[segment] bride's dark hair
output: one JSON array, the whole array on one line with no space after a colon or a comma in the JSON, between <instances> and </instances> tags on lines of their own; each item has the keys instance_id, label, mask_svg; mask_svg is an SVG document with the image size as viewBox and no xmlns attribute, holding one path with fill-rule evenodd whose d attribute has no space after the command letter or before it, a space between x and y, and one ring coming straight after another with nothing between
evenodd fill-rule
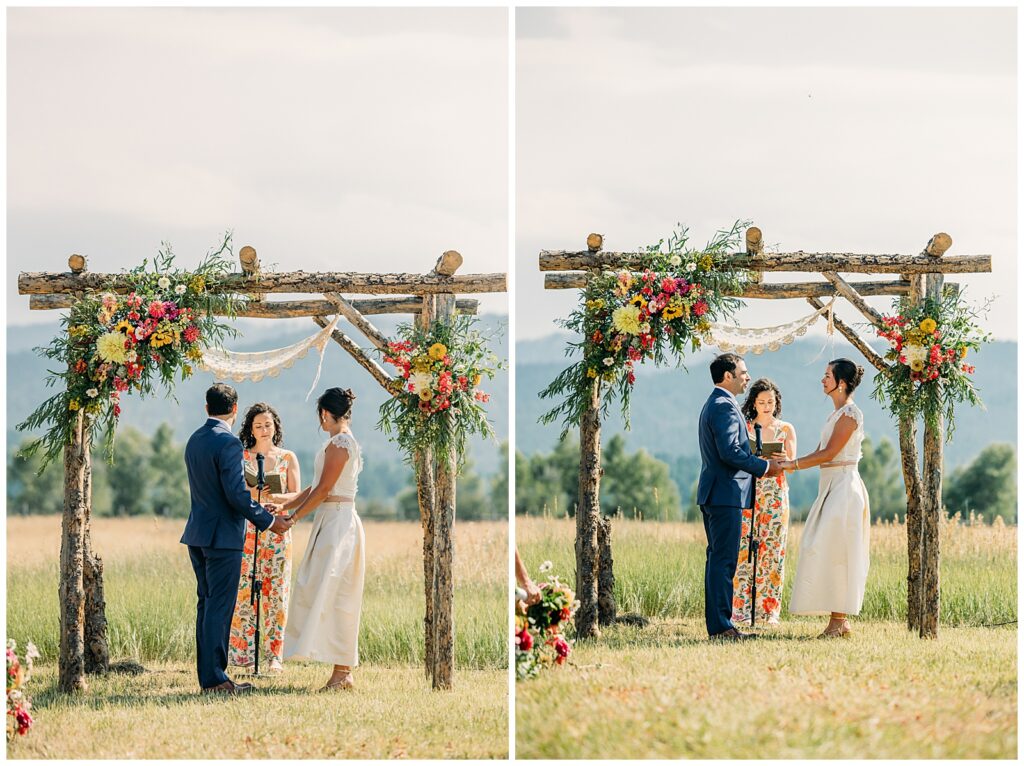
<instances>
[{"instance_id":1,"label":"bride's dark hair","mask_svg":"<svg viewBox=\"0 0 1024 766\"><path fill-rule=\"evenodd\" d=\"M322 410L329 413L338 419L351 418L353 403L356 398L355 394L349 389L344 389L333 387L328 389L318 398L317 403L318 413Z\"/></svg>"},{"instance_id":2,"label":"bride's dark hair","mask_svg":"<svg viewBox=\"0 0 1024 766\"><path fill-rule=\"evenodd\" d=\"M864 374L864 367L855 364L850 360L845 358L841 358L829 362L834 377L837 382L843 381L846 385L847 394L852 394L861 382Z\"/></svg>"}]
</instances>

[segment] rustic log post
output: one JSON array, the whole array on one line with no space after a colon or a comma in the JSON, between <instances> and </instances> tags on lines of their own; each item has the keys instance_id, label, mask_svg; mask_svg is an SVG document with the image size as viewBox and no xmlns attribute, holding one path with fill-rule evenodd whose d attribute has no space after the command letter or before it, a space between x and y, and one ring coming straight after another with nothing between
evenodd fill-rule
<instances>
[{"instance_id":1,"label":"rustic log post","mask_svg":"<svg viewBox=\"0 0 1024 766\"><path fill-rule=\"evenodd\" d=\"M79 254L72 254L68 259L69 270L74 274L79 274L85 271L87 267L87 261L86 257Z\"/></svg>"},{"instance_id":2,"label":"rustic log post","mask_svg":"<svg viewBox=\"0 0 1024 766\"><path fill-rule=\"evenodd\" d=\"M83 557L83 584L85 603L84 634L85 672L89 674L106 673L109 669L109 652L103 581L103 567L101 558L93 551L91 539L92 483L91 429L86 426L83 430L83 488L84 504Z\"/></svg>"},{"instance_id":3,"label":"rustic log post","mask_svg":"<svg viewBox=\"0 0 1024 766\"><path fill-rule=\"evenodd\" d=\"M456 507L456 479L457 475L456 456L452 448L435 456L434 557L434 638L433 642L434 670L431 683L434 689L451 689L453 685L455 642L454 607L453 543L454 523ZM441 295L436 296L436 315L439 322L451 324L454 318L454 295ZM450 412L446 412L445 417L454 417Z\"/></svg>"},{"instance_id":4,"label":"rustic log post","mask_svg":"<svg viewBox=\"0 0 1024 766\"><path fill-rule=\"evenodd\" d=\"M432 450L425 449L418 452L414 460L421 525L423 536L424 595L425 603L424 626L424 670L427 678L432 679L434 671L434 511L436 505L435 482ZM430 327L436 314L436 300L434 296L424 296L422 300L422 309L416 321L424 331Z\"/></svg>"},{"instance_id":5,"label":"rustic log post","mask_svg":"<svg viewBox=\"0 0 1024 766\"><path fill-rule=\"evenodd\" d=\"M68 693L86 690L84 631L85 601L84 583L85 479L85 428L83 412L79 410L71 443L64 448L65 477L59 594L60 606L60 647L58 684L61 691Z\"/></svg>"},{"instance_id":6,"label":"rustic log post","mask_svg":"<svg viewBox=\"0 0 1024 766\"><path fill-rule=\"evenodd\" d=\"M239 259L242 272L248 277L254 277L258 279L261 275L259 258L256 251L252 246L246 245L241 248L239 252ZM263 301L264 295L259 293L255 293L250 296L251 301L259 302Z\"/></svg>"},{"instance_id":7,"label":"rustic log post","mask_svg":"<svg viewBox=\"0 0 1024 766\"><path fill-rule=\"evenodd\" d=\"M598 522L597 533L599 553L598 593L599 625L613 625L617 619L617 605L615 600L614 591L615 580L614 576L611 537L611 518L601 517Z\"/></svg>"},{"instance_id":8,"label":"rustic log post","mask_svg":"<svg viewBox=\"0 0 1024 766\"><path fill-rule=\"evenodd\" d=\"M578 477L578 503L576 511L576 595L580 603L575 618L577 639L595 638L600 636L597 580L599 563L598 540L598 525L600 517L600 479L603 472L601 467L600 442L601 427L600 414L601 395L599 382L596 378L592 383L590 404L580 420L580 463Z\"/></svg>"},{"instance_id":9,"label":"rustic log post","mask_svg":"<svg viewBox=\"0 0 1024 766\"><path fill-rule=\"evenodd\" d=\"M908 595L907 625L909 630L920 632L922 608L922 547L923 519L922 504L924 499L917 445L917 426L915 418L901 417L899 423L899 437L907 503L906 523L907 529L908 571L907 579ZM912 307L920 304L924 291L923 276L910 274L911 288L908 301Z\"/></svg>"},{"instance_id":10,"label":"rustic log post","mask_svg":"<svg viewBox=\"0 0 1024 766\"><path fill-rule=\"evenodd\" d=\"M587 246L589 252L597 252L601 250L603 246L603 235L596 233L590 233L587 238Z\"/></svg>"},{"instance_id":11,"label":"rustic log post","mask_svg":"<svg viewBox=\"0 0 1024 766\"><path fill-rule=\"evenodd\" d=\"M942 498L943 443L944 421L940 412L935 423L925 422L923 445L922 478L923 489L922 516L920 638L937 638L939 631L940 601L940 531L943 512ZM925 249L925 254L940 260L953 242L947 233L939 233L932 237ZM934 300L941 300L943 288L943 273L927 274L924 280L925 297Z\"/></svg>"},{"instance_id":12,"label":"rustic log post","mask_svg":"<svg viewBox=\"0 0 1024 766\"><path fill-rule=\"evenodd\" d=\"M747 255L755 259L763 254L763 239L761 230L757 226L752 226L747 229L745 236L746 250ZM754 277L752 281L754 285L760 285L763 281L763 272L759 270L752 271Z\"/></svg>"},{"instance_id":13,"label":"rustic log post","mask_svg":"<svg viewBox=\"0 0 1024 766\"><path fill-rule=\"evenodd\" d=\"M434 267L433 272L440 275L447 276L453 276L463 262L463 257L458 251L452 250L447 250L438 259Z\"/></svg>"}]
</instances>

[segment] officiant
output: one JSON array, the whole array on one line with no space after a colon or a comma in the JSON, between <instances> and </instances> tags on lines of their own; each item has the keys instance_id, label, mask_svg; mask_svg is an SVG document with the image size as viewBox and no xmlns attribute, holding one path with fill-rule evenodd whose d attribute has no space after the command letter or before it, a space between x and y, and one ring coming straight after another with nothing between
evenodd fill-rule
<instances>
[{"instance_id":1,"label":"officiant","mask_svg":"<svg viewBox=\"0 0 1024 766\"><path fill-rule=\"evenodd\" d=\"M295 453L283 447L283 428L277 411L269 404L261 402L251 406L246 412L239 436L244 448L245 472L252 496L256 499L257 454L264 456L265 485L261 496L262 500L282 504L293 498L301 486L300 467ZM262 581L260 637L262 656L260 668L268 667L271 672L282 672L283 640L286 627L292 563L292 534L290 530L283 534L264 532L259 535L258 579ZM253 555L257 542L256 530L248 522L239 585L229 643L229 663L234 666L250 668L254 665L256 625L251 598Z\"/></svg>"}]
</instances>

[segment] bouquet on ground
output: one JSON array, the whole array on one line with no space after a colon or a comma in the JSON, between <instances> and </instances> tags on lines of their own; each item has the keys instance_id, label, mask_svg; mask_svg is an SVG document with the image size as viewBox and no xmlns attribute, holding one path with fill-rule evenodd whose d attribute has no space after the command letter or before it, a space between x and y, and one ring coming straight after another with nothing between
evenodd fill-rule
<instances>
[{"instance_id":1,"label":"bouquet on ground","mask_svg":"<svg viewBox=\"0 0 1024 766\"><path fill-rule=\"evenodd\" d=\"M579 605L572 590L560 582L556 575L550 582L538 584L542 596L539 602L517 612L515 641L516 671L517 681L534 677L545 667L564 665L571 652L571 644L562 634L563 626L571 619ZM550 571L552 563L546 562L539 568L542 573Z\"/></svg>"},{"instance_id":2,"label":"bouquet on ground","mask_svg":"<svg viewBox=\"0 0 1024 766\"><path fill-rule=\"evenodd\" d=\"M492 439L495 433L484 408L491 396L479 387L484 378L491 379L504 365L488 347L489 339L474 329L474 318L458 315L450 326L436 321L428 331L409 324L398 327L399 340L389 342L382 361L397 368L400 380L394 396L382 405L378 427L392 436L409 458L428 447L442 452L452 446L460 463L464 460L468 436L474 434Z\"/></svg>"},{"instance_id":3,"label":"bouquet on ground","mask_svg":"<svg viewBox=\"0 0 1024 766\"><path fill-rule=\"evenodd\" d=\"M882 316L882 325L876 328L877 335L889 342L891 349L884 355L890 366L877 375L874 397L888 406L897 417L924 415L926 421L935 424L940 414L945 416L947 440L954 431L954 405L965 401L974 406L983 405L971 377L976 367L968 362L968 354L979 350L991 337L978 326L978 313L966 305L955 292L948 292L940 300L927 299L914 306L902 299L895 303L893 315Z\"/></svg>"},{"instance_id":4,"label":"bouquet on ground","mask_svg":"<svg viewBox=\"0 0 1024 766\"><path fill-rule=\"evenodd\" d=\"M620 397L623 415L628 418L630 394L636 379L635 365L651 360L660 366L670 356L680 360L687 352L700 349L711 329L711 323L730 318L740 305L737 295L741 293L747 274L727 267L739 245L740 234L748 222L738 221L730 229L721 231L701 249L689 248L687 228L679 228L668 239L646 248L630 269L592 275L583 293L583 302L560 324L582 338L570 344L566 354L577 352L579 360L566 369L540 394L542 398L562 397L562 401L540 419L547 424L561 418L565 429L578 426L591 401L591 394L595 381ZM602 410L606 409L613 397L605 396Z\"/></svg>"},{"instance_id":5,"label":"bouquet on ground","mask_svg":"<svg viewBox=\"0 0 1024 766\"><path fill-rule=\"evenodd\" d=\"M30 678L34 660L41 656L32 642L28 643L23 662L18 658L16 640L10 639L7 644L7 724L6 731L7 741L11 741L17 736L24 736L34 723L30 713L31 701L24 689Z\"/></svg>"},{"instance_id":6,"label":"bouquet on ground","mask_svg":"<svg viewBox=\"0 0 1024 766\"><path fill-rule=\"evenodd\" d=\"M62 319L63 332L39 352L61 363L64 369L50 373L47 385L61 384L62 390L39 406L17 429L25 431L47 426L47 433L26 450L27 455L42 448L44 466L59 455L72 440L80 413L85 413L88 426L97 421L105 425L107 454L112 458L114 429L121 412L121 396L132 391L149 395L158 381L169 389L178 375L183 380L192 375L194 366L202 360L202 348L236 332L216 314L232 316L238 299L210 291L231 268L229 234L216 252L209 253L194 272L175 268L173 254L166 242L153 261L119 275L101 291L84 293Z\"/></svg>"}]
</instances>

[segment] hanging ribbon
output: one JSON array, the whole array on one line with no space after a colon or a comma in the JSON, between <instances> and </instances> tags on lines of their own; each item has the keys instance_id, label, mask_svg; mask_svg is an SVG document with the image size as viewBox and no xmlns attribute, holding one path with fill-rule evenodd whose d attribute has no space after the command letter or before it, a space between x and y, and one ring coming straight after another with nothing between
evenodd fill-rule
<instances>
[{"instance_id":1,"label":"hanging ribbon","mask_svg":"<svg viewBox=\"0 0 1024 766\"><path fill-rule=\"evenodd\" d=\"M200 368L212 373L215 377L230 379L237 382L246 380L259 381L266 377L277 377L283 369L291 368L298 360L305 357L310 349L316 349L319 355L319 359L316 374L310 389L306 396L307 402L320 379L325 347L339 321L337 314L330 323L316 334L284 348L260 352L234 352L218 348L203 348L203 360L199 364Z\"/></svg>"}]
</instances>

